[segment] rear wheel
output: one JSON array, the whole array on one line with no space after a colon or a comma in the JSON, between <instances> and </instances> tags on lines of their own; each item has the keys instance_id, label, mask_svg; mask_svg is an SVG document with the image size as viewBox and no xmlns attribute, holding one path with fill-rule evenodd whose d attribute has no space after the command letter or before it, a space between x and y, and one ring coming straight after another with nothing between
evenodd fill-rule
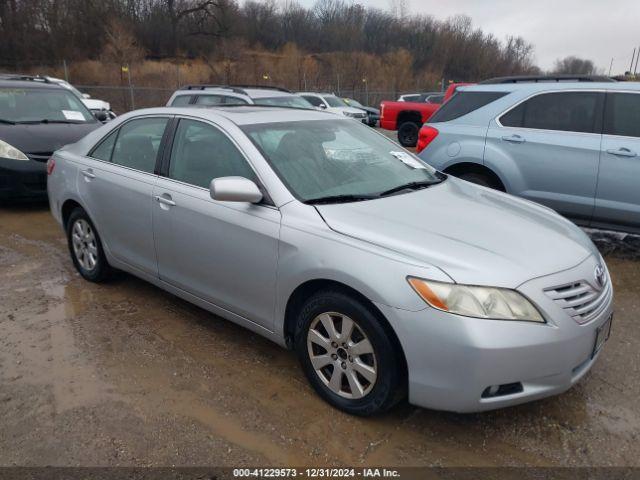
<instances>
[{"instance_id":1,"label":"rear wheel","mask_svg":"<svg viewBox=\"0 0 640 480\"><path fill-rule=\"evenodd\" d=\"M348 413L365 416L385 411L399 399L401 375L397 352L381 324L380 320L365 304L343 292L330 290L318 293L309 299L302 308L297 319L295 342L297 353L303 369L309 381L319 395L330 404Z\"/></svg>"},{"instance_id":2,"label":"rear wheel","mask_svg":"<svg viewBox=\"0 0 640 480\"><path fill-rule=\"evenodd\" d=\"M420 126L413 122L404 122L399 126L398 131L398 140L401 145L405 147L415 147L417 143Z\"/></svg>"},{"instance_id":3,"label":"rear wheel","mask_svg":"<svg viewBox=\"0 0 640 480\"><path fill-rule=\"evenodd\" d=\"M465 173L461 173L455 176L461 179L475 184L498 190L504 191L504 189L500 182L493 178L489 175L481 173L475 172L467 172Z\"/></svg>"},{"instance_id":4,"label":"rear wheel","mask_svg":"<svg viewBox=\"0 0 640 480\"><path fill-rule=\"evenodd\" d=\"M71 213L67 222L67 231L68 245L74 265L84 279L94 282L100 282L106 280L113 271L106 259L99 235L96 229L84 209L78 207Z\"/></svg>"}]
</instances>

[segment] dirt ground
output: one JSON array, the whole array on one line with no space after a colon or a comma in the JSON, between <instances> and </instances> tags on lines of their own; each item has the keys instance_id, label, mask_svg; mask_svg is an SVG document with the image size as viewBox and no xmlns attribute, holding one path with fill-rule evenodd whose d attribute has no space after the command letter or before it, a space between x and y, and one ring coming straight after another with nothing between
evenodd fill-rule
<instances>
[{"instance_id":1,"label":"dirt ground","mask_svg":"<svg viewBox=\"0 0 640 480\"><path fill-rule=\"evenodd\" d=\"M616 314L611 338L594 368L577 386L561 396L495 412L461 415L430 411L403 404L381 418L365 419L350 417L323 404L307 384L292 353L135 278L124 274L108 284L96 285L82 280L72 268L63 234L44 206L0 207L0 465L133 466L213 465L217 466L276 465L511 466L640 465L640 325L640 262L607 257L616 290Z\"/></svg>"}]
</instances>

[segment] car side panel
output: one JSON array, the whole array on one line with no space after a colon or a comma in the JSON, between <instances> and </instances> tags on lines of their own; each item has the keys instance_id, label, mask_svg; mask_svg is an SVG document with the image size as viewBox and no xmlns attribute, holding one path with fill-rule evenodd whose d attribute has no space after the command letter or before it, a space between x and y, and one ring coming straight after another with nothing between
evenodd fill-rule
<instances>
[{"instance_id":1,"label":"car side panel","mask_svg":"<svg viewBox=\"0 0 640 480\"><path fill-rule=\"evenodd\" d=\"M471 163L482 164L484 155L485 141L487 130L486 126L467 125L451 122L446 123L440 123L428 124L438 130L439 134L428 147L419 154L420 158L438 170L443 171L457 164L464 163Z\"/></svg>"},{"instance_id":2,"label":"car side panel","mask_svg":"<svg viewBox=\"0 0 640 480\"><path fill-rule=\"evenodd\" d=\"M80 173L78 180L78 191L83 206L94 222L104 243L108 246L110 252L117 260L131 265L148 274L157 275L157 266L153 236L151 210L153 188L157 179L156 175L138 171L118 165L85 157L79 157L78 162ZM84 175L84 171L90 171L94 178L90 178Z\"/></svg>"}]
</instances>

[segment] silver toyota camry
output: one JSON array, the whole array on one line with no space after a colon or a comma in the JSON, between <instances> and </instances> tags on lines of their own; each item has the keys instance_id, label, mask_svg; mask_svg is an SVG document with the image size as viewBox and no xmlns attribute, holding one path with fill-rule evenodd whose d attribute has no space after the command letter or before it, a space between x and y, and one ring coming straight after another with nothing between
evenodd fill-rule
<instances>
[{"instance_id":1,"label":"silver toyota camry","mask_svg":"<svg viewBox=\"0 0 640 480\"><path fill-rule=\"evenodd\" d=\"M114 269L129 272L197 305L296 351L307 379L320 396L335 407L360 416L383 411L407 395L411 404L462 413L494 409L561 393L571 387L591 368L611 330L613 290L605 262L587 236L571 223L545 207L442 174L370 128L326 112L253 106L214 109L164 108L137 111L122 116L74 144L56 152L48 164L48 192L53 215L64 228L74 266L88 281L104 281Z\"/></svg>"}]
</instances>

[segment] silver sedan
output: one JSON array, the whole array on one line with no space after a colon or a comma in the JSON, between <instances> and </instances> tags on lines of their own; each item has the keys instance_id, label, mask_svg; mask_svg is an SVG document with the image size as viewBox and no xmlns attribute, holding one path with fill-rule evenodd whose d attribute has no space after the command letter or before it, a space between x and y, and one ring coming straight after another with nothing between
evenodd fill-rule
<instances>
[{"instance_id":1,"label":"silver sedan","mask_svg":"<svg viewBox=\"0 0 640 480\"><path fill-rule=\"evenodd\" d=\"M605 262L583 231L545 207L442 174L376 132L360 124L326 112L266 107L236 107L215 109L163 108L137 111L122 116L76 143L56 152L49 164L48 191L52 213L67 233L71 258L79 273L88 281L105 281L115 269L126 271L296 351L308 380L324 400L352 414L369 415L387 409L406 395L411 403L430 408L463 412L481 411L525 402L566 391L591 368L610 332L613 290Z\"/></svg>"}]
</instances>

